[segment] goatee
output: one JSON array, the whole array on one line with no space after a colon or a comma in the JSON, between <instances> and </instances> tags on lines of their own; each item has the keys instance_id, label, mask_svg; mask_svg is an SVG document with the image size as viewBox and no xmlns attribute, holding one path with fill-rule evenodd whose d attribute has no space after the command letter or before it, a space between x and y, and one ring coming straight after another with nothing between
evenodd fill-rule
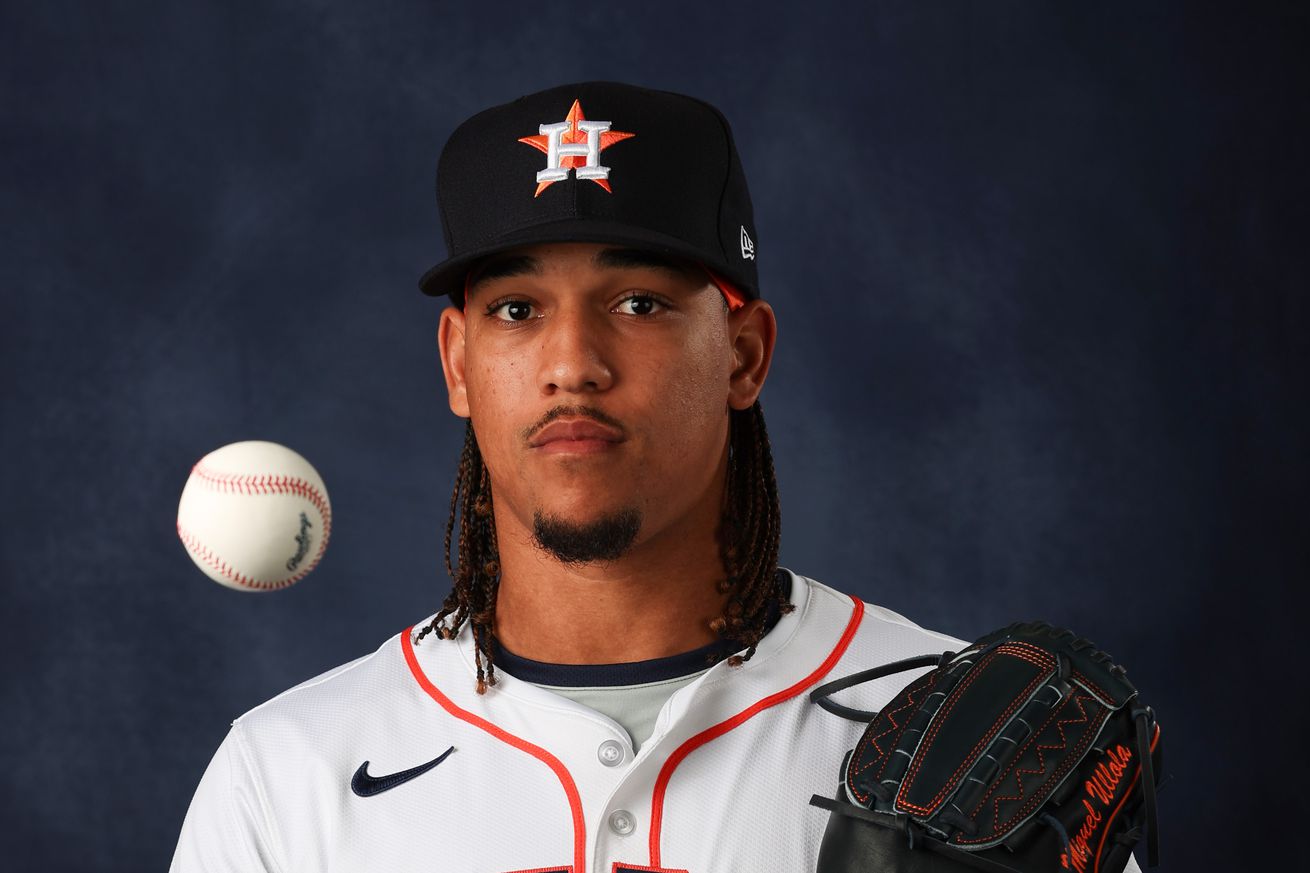
<instances>
[{"instance_id":1,"label":"goatee","mask_svg":"<svg viewBox=\"0 0 1310 873\"><path fill-rule=\"evenodd\" d=\"M641 526L641 514L636 508L628 508L603 516L595 521L576 523L534 511L533 530L536 544L563 563L574 564L615 560L627 552L635 540Z\"/></svg>"}]
</instances>

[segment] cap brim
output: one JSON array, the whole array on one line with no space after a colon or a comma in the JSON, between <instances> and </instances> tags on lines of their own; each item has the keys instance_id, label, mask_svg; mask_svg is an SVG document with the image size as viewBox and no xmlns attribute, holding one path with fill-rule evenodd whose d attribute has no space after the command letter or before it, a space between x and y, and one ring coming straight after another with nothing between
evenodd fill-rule
<instances>
[{"instance_id":1,"label":"cap brim","mask_svg":"<svg viewBox=\"0 0 1310 873\"><path fill-rule=\"evenodd\" d=\"M603 221L570 219L532 226L500 238L494 242L441 262L424 273L418 284L423 293L434 297L449 296L454 304L462 308L464 288L468 269L481 258L526 245L554 242L587 242L626 245L674 255L704 264L728 277L752 297L757 296L757 290L729 264L722 262L706 262L704 251L681 239L644 228Z\"/></svg>"}]
</instances>

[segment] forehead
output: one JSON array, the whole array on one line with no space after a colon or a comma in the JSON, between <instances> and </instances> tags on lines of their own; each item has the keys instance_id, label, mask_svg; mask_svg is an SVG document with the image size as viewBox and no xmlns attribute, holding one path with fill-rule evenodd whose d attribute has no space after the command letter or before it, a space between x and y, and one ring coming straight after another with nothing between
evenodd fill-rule
<instances>
[{"instance_id":1,"label":"forehead","mask_svg":"<svg viewBox=\"0 0 1310 873\"><path fill-rule=\"evenodd\" d=\"M466 285L466 297L481 285L496 279L517 276L543 276L549 273L586 271L611 272L640 270L656 272L674 280L688 280L700 283L708 281L708 274L694 262L652 250L609 244L575 243L560 243L526 246L491 255L477 262L470 268Z\"/></svg>"}]
</instances>

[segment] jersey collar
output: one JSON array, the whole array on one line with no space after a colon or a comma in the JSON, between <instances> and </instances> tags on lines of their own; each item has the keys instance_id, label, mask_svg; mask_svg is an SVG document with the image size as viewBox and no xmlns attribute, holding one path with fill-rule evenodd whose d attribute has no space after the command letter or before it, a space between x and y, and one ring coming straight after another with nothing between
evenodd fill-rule
<instances>
[{"instance_id":1,"label":"jersey collar","mask_svg":"<svg viewBox=\"0 0 1310 873\"><path fill-rule=\"evenodd\" d=\"M501 645L496 650L496 670L532 684L562 687L607 687L645 684L685 677L701 672L739 651L744 651L738 642L730 640L718 640L699 648L667 657L631 662L604 664L558 664L534 660L517 655ZM776 579L790 601L792 589L792 574L779 568ZM776 605L771 603L766 622L766 637L776 626L782 614Z\"/></svg>"}]
</instances>

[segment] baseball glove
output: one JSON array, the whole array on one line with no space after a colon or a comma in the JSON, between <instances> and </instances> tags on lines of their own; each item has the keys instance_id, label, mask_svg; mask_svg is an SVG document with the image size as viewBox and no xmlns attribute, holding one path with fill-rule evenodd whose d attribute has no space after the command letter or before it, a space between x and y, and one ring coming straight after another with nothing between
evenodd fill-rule
<instances>
[{"instance_id":1,"label":"baseball glove","mask_svg":"<svg viewBox=\"0 0 1310 873\"><path fill-rule=\"evenodd\" d=\"M1043 622L1015 624L982 637L960 653L922 656L865 671L816 687L809 699L836 715L869 724L857 744L844 758L835 800L815 794L810 802L831 812L818 859L817 873L944 873L967 867L1001 873L1071 870L1077 873L1120 873L1145 831L1150 866L1158 864L1155 791L1162 761L1158 725L1122 669L1089 642ZM829 700L836 691L896 672L931 666L936 667L908 684L881 712L862 712Z\"/></svg>"}]
</instances>

